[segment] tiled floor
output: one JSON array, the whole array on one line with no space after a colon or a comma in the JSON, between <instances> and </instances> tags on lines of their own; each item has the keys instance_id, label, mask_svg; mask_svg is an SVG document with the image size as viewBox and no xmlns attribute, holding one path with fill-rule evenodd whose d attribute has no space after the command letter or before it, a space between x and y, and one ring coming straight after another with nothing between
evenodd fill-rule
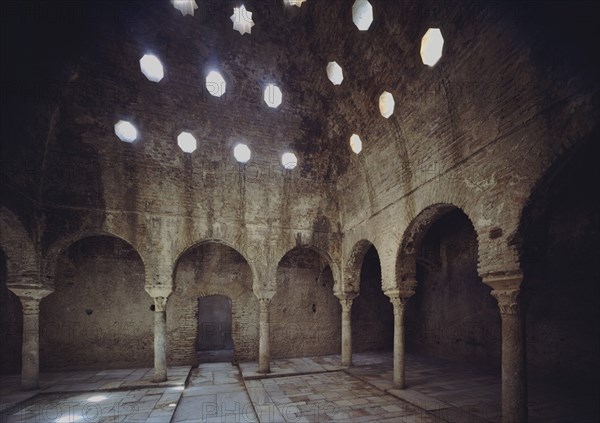
<instances>
[{"instance_id":1,"label":"tiled floor","mask_svg":"<svg viewBox=\"0 0 600 423\"><path fill-rule=\"evenodd\" d=\"M136 422L159 423L169 422L183 390L191 367L169 367L169 381L157 384L150 381L154 371L148 368L44 373L40 375L40 389L33 391L19 391L19 376L1 376L0 381L0 423L101 422Z\"/></svg>"},{"instance_id":2,"label":"tiled floor","mask_svg":"<svg viewBox=\"0 0 600 423\"><path fill-rule=\"evenodd\" d=\"M169 368L169 382L157 385L150 382L151 369L140 369L52 373L42 375L40 391L24 392L18 391L18 377L0 377L0 423L101 422L191 423L200 422L396 422L425 423L436 422L493 423L500 422L500 386L499 375L471 365L461 365L443 360L407 355L407 390L395 390L392 386L392 358L390 353L355 354L353 368L341 369L339 356L285 359L272 361L273 374L259 375L255 363L241 364L239 368L227 363L206 363L190 371L189 367ZM529 392L530 423L597 423L600 419L598 393L531 382Z\"/></svg>"},{"instance_id":3,"label":"tiled floor","mask_svg":"<svg viewBox=\"0 0 600 423\"><path fill-rule=\"evenodd\" d=\"M172 421L179 423L206 422L258 422L253 406L247 393L238 368L228 363L209 363L201 365L191 373L188 384L178 405Z\"/></svg>"}]
</instances>

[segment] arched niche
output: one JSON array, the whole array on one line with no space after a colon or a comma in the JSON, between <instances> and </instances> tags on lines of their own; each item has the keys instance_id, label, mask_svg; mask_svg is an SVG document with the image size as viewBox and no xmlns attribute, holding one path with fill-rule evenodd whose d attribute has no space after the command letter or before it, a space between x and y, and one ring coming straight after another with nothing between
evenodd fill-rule
<instances>
[{"instance_id":1,"label":"arched niche","mask_svg":"<svg viewBox=\"0 0 600 423\"><path fill-rule=\"evenodd\" d=\"M55 265L55 291L40 302L40 357L42 369L57 369L151 367L153 362L153 328L154 314L151 309L152 301L144 289L144 265L138 253L129 243L115 236L101 235L91 235L74 242L62 250Z\"/></svg>"},{"instance_id":2,"label":"arched niche","mask_svg":"<svg viewBox=\"0 0 600 423\"><path fill-rule=\"evenodd\" d=\"M198 243L185 251L176 262L174 273L174 289L167 303L168 362L174 365L193 365L198 363L198 340L202 335L202 330L207 329L199 324L199 299L216 295L227 297L231 302L231 335L233 346L233 361L248 361L256 359L258 355L258 315L259 311L258 300L252 290L252 271L246 259L235 249L219 242L207 241Z\"/></svg>"},{"instance_id":3,"label":"arched niche","mask_svg":"<svg viewBox=\"0 0 600 423\"><path fill-rule=\"evenodd\" d=\"M270 310L271 332L271 354L273 358L339 354L341 338L341 307L338 299L333 295L334 279L329 261L317 251L308 247L296 247L285 254L279 262L276 273L276 293L271 301Z\"/></svg>"},{"instance_id":4,"label":"arched niche","mask_svg":"<svg viewBox=\"0 0 600 423\"><path fill-rule=\"evenodd\" d=\"M442 358L458 362L475 363L491 367L494 371L499 370L501 351L501 321L495 299L490 294L491 288L482 282L477 270L478 252L477 234L469 217L459 208L449 205L432 209L427 209L419 215L411 225L412 230L409 250L407 243L404 251L411 251L404 256L403 269L414 269L416 282L415 293L407 303L406 318L406 352Z\"/></svg>"}]
</instances>

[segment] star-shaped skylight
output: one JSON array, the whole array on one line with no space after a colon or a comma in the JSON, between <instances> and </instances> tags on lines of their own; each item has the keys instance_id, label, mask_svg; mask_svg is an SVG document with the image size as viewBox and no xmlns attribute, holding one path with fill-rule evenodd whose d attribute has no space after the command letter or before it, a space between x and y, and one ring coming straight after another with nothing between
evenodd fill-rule
<instances>
[{"instance_id":1,"label":"star-shaped skylight","mask_svg":"<svg viewBox=\"0 0 600 423\"><path fill-rule=\"evenodd\" d=\"M255 24L252 19L252 13L247 10L243 4L242 6L234 8L234 12L230 19L233 23L233 29L238 31L242 35L246 33L251 34L251 29Z\"/></svg>"}]
</instances>

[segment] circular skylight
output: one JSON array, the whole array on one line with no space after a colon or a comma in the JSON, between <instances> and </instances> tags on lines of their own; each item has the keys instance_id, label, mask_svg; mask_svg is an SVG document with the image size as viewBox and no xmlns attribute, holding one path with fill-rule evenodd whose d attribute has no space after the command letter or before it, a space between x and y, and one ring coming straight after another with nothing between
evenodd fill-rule
<instances>
[{"instance_id":1,"label":"circular skylight","mask_svg":"<svg viewBox=\"0 0 600 423\"><path fill-rule=\"evenodd\" d=\"M149 81L158 82L163 79L164 75L164 71L163 66L159 59L155 56L150 54L145 54L140 60L140 66L142 73L146 76Z\"/></svg>"},{"instance_id":2,"label":"circular skylight","mask_svg":"<svg viewBox=\"0 0 600 423\"><path fill-rule=\"evenodd\" d=\"M392 94L386 91L382 93L379 99L379 108L381 115L387 119L394 113L395 103L394 99Z\"/></svg>"},{"instance_id":3,"label":"circular skylight","mask_svg":"<svg viewBox=\"0 0 600 423\"><path fill-rule=\"evenodd\" d=\"M350 146L353 152L357 154L359 154L362 150L362 142L360 138L357 134L353 134L350 139Z\"/></svg>"},{"instance_id":4,"label":"circular skylight","mask_svg":"<svg viewBox=\"0 0 600 423\"><path fill-rule=\"evenodd\" d=\"M215 71L211 71L206 78L206 88L210 94L217 97L221 97L226 91L226 83L224 79L219 72Z\"/></svg>"},{"instance_id":5,"label":"circular skylight","mask_svg":"<svg viewBox=\"0 0 600 423\"><path fill-rule=\"evenodd\" d=\"M237 161L241 163L247 163L251 158L251 151L247 145L240 143L234 147L234 156Z\"/></svg>"},{"instance_id":6,"label":"circular skylight","mask_svg":"<svg viewBox=\"0 0 600 423\"><path fill-rule=\"evenodd\" d=\"M295 154L290 152L287 152L282 155L282 159L281 160L282 164L285 169L290 170L294 169L297 165L298 160Z\"/></svg>"},{"instance_id":7,"label":"circular skylight","mask_svg":"<svg viewBox=\"0 0 600 423\"><path fill-rule=\"evenodd\" d=\"M356 0L352 8L353 21L359 30L364 31L368 30L371 25L373 21L373 9L371 5L368 0Z\"/></svg>"},{"instance_id":8,"label":"circular skylight","mask_svg":"<svg viewBox=\"0 0 600 423\"><path fill-rule=\"evenodd\" d=\"M138 135L138 131L136 127L128 121L120 120L114 125L114 129L115 133L120 140L129 143L133 143L137 139Z\"/></svg>"},{"instance_id":9,"label":"circular skylight","mask_svg":"<svg viewBox=\"0 0 600 423\"><path fill-rule=\"evenodd\" d=\"M277 108L282 102L282 94L281 89L277 86L273 84L268 84L264 91L264 100L267 105L272 108Z\"/></svg>"},{"instance_id":10,"label":"circular skylight","mask_svg":"<svg viewBox=\"0 0 600 423\"><path fill-rule=\"evenodd\" d=\"M443 37L439 28L429 28L425 34L422 39L420 52L422 60L424 64L430 66L434 66L439 60L442 56L442 51L444 43Z\"/></svg>"},{"instance_id":11,"label":"circular skylight","mask_svg":"<svg viewBox=\"0 0 600 423\"><path fill-rule=\"evenodd\" d=\"M344 79L343 75L343 71L341 67L338 63L334 61L335 62L329 62L329 63L326 70L329 80L335 85L340 85Z\"/></svg>"},{"instance_id":12,"label":"circular skylight","mask_svg":"<svg viewBox=\"0 0 600 423\"><path fill-rule=\"evenodd\" d=\"M181 132L177 138L178 144L181 150L187 153L192 153L196 150L197 146L197 142L195 138L191 133L187 132Z\"/></svg>"}]
</instances>

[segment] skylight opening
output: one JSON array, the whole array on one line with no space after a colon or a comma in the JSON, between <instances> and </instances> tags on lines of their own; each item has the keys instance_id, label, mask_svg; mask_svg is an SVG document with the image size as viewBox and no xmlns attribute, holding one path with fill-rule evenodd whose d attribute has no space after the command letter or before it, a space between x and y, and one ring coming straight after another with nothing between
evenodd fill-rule
<instances>
[{"instance_id":1,"label":"skylight opening","mask_svg":"<svg viewBox=\"0 0 600 423\"><path fill-rule=\"evenodd\" d=\"M211 71L206 78L206 88L210 94L217 97L221 97L226 91L226 83L220 73L216 71Z\"/></svg>"},{"instance_id":2,"label":"skylight opening","mask_svg":"<svg viewBox=\"0 0 600 423\"><path fill-rule=\"evenodd\" d=\"M264 91L264 100L267 105L272 108L276 108L280 106L282 102L282 94L281 89L277 86L273 84L268 84Z\"/></svg>"},{"instance_id":3,"label":"skylight opening","mask_svg":"<svg viewBox=\"0 0 600 423\"><path fill-rule=\"evenodd\" d=\"M163 79L164 75L164 69L162 64L159 59L155 56L151 54L145 54L140 60L140 67L142 72L146 77L149 80L153 82L158 82Z\"/></svg>"},{"instance_id":4,"label":"skylight opening","mask_svg":"<svg viewBox=\"0 0 600 423\"><path fill-rule=\"evenodd\" d=\"M338 63L334 61L335 62L329 62L329 63L326 70L327 70L327 74L330 81L335 85L340 85L342 82L344 78L343 73L343 71L341 67Z\"/></svg>"},{"instance_id":5,"label":"skylight opening","mask_svg":"<svg viewBox=\"0 0 600 423\"><path fill-rule=\"evenodd\" d=\"M373 21L373 9L371 5L368 0L356 0L352 8L353 21L357 28L362 31L367 31L371 25Z\"/></svg>"},{"instance_id":6,"label":"skylight opening","mask_svg":"<svg viewBox=\"0 0 600 423\"><path fill-rule=\"evenodd\" d=\"M360 154L362 150L362 141L360 137L356 134L353 134L350 139L350 146L352 150L355 154Z\"/></svg>"},{"instance_id":7,"label":"skylight opening","mask_svg":"<svg viewBox=\"0 0 600 423\"><path fill-rule=\"evenodd\" d=\"M292 170L296 167L298 162L297 158L295 154L290 152L287 152L282 155L282 157L281 161L284 168L288 170Z\"/></svg>"},{"instance_id":8,"label":"skylight opening","mask_svg":"<svg viewBox=\"0 0 600 423\"><path fill-rule=\"evenodd\" d=\"M256 24L253 22L252 15L253 13L247 10L243 4L242 6L234 8L234 13L230 18L233 23L233 29L237 31L242 35L246 33L251 34L251 28Z\"/></svg>"},{"instance_id":9,"label":"skylight opening","mask_svg":"<svg viewBox=\"0 0 600 423\"><path fill-rule=\"evenodd\" d=\"M234 156L236 160L240 163L246 163L251 160L251 156L252 154L250 149L247 145L240 143L234 147Z\"/></svg>"},{"instance_id":10,"label":"skylight opening","mask_svg":"<svg viewBox=\"0 0 600 423\"><path fill-rule=\"evenodd\" d=\"M444 43L444 39L439 28L429 28L422 39L420 53L423 63L431 67L435 65L439 61L442 56L442 52Z\"/></svg>"},{"instance_id":11,"label":"skylight opening","mask_svg":"<svg viewBox=\"0 0 600 423\"><path fill-rule=\"evenodd\" d=\"M302 5L306 0L284 0L284 3L289 6L294 6L301 7Z\"/></svg>"},{"instance_id":12,"label":"skylight opening","mask_svg":"<svg viewBox=\"0 0 600 423\"><path fill-rule=\"evenodd\" d=\"M138 137L138 131L136 127L128 121L120 120L114 126L114 131L117 136L121 141L129 143L133 143Z\"/></svg>"},{"instance_id":13,"label":"skylight opening","mask_svg":"<svg viewBox=\"0 0 600 423\"><path fill-rule=\"evenodd\" d=\"M382 116L387 119L394 113L395 103L394 99L392 94L386 91L382 93L379 99L379 109Z\"/></svg>"},{"instance_id":14,"label":"skylight opening","mask_svg":"<svg viewBox=\"0 0 600 423\"><path fill-rule=\"evenodd\" d=\"M184 153L193 153L197 148L197 142L195 138L191 133L187 132L181 132L177 139L178 145Z\"/></svg>"},{"instance_id":15,"label":"skylight opening","mask_svg":"<svg viewBox=\"0 0 600 423\"><path fill-rule=\"evenodd\" d=\"M188 14L192 16L194 16L194 12L198 7L195 1L196 0L171 0L172 3L174 7L175 8L180 11L183 16L187 15Z\"/></svg>"}]
</instances>

